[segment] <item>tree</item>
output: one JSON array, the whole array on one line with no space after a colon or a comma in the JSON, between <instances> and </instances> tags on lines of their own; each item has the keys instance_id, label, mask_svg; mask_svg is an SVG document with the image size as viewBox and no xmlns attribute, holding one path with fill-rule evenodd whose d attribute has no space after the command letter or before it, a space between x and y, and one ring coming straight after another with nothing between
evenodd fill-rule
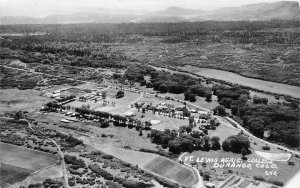
<instances>
[{"instance_id":1,"label":"tree","mask_svg":"<svg viewBox=\"0 0 300 188\"><path fill-rule=\"evenodd\" d=\"M124 97L124 92L120 90L119 90L116 95L116 98L120 98Z\"/></svg>"},{"instance_id":2,"label":"tree","mask_svg":"<svg viewBox=\"0 0 300 188\"><path fill-rule=\"evenodd\" d=\"M193 130L190 135L194 138L199 139L202 135L200 131Z\"/></svg>"},{"instance_id":3,"label":"tree","mask_svg":"<svg viewBox=\"0 0 300 188\"><path fill-rule=\"evenodd\" d=\"M188 90L184 92L184 98L185 96L184 100L189 100L190 98L191 93L192 94L190 90Z\"/></svg>"},{"instance_id":4,"label":"tree","mask_svg":"<svg viewBox=\"0 0 300 188\"><path fill-rule=\"evenodd\" d=\"M13 117L17 120L20 119L24 119L24 117L25 117L23 112L21 111L19 111L15 113L15 117Z\"/></svg>"},{"instance_id":5,"label":"tree","mask_svg":"<svg viewBox=\"0 0 300 188\"><path fill-rule=\"evenodd\" d=\"M241 151L242 159L244 160L248 159L244 156L248 154L246 149L244 148L242 148Z\"/></svg>"},{"instance_id":6,"label":"tree","mask_svg":"<svg viewBox=\"0 0 300 188\"><path fill-rule=\"evenodd\" d=\"M235 116L237 115L238 111L238 106L236 105L231 105L231 114Z\"/></svg>"},{"instance_id":7,"label":"tree","mask_svg":"<svg viewBox=\"0 0 300 188\"><path fill-rule=\"evenodd\" d=\"M173 153L178 154L181 152L181 142L177 139L173 139L175 140L171 140L168 145L169 147L169 151Z\"/></svg>"},{"instance_id":8,"label":"tree","mask_svg":"<svg viewBox=\"0 0 300 188\"><path fill-rule=\"evenodd\" d=\"M102 121L100 127L102 128L106 128L109 127L109 122L108 121L104 121L103 123Z\"/></svg>"},{"instance_id":9,"label":"tree","mask_svg":"<svg viewBox=\"0 0 300 188\"><path fill-rule=\"evenodd\" d=\"M230 151L230 145L229 140L224 140L222 144L222 147L223 151Z\"/></svg>"},{"instance_id":10,"label":"tree","mask_svg":"<svg viewBox=\"0 0 300 188\"><path fill-rule=\"evenodd\" d=\"M220 150L221 149L220 138L217 136L213 136L211 139L211 149L214 150Z\"/></svg>"},{"instance_id":11,"label":"tree","mask_svg":"<svg viewBox=\"0 0 300 188\"><path fill-rule=\"evenodd\" d=\"M243 148L247 151L248 151L250 147L250 143L249 138L243 135L239 134L237 135L230 136L225 140L224 141L222 145L223 147L224 152L225 151L229 149L229 150L235 153L241 153L241 151ZM229 148L228 146L229 143ZM224 148L225 145L225 150Z\"/></svg>"},{"instance_id":12,"label":"tree","mask_svg":"<svg viewBox=\"0 0 300 188\"><path fill-rule=\"evenodd\" d=\"M209 92L205 92L205 98L207 99L204 99L208 102L211 102L212 100L212 94L210 90Z\"/></svg>"},{"instance_id":13,"label":"tree","mask_svg":"<svg viewBox=\"0 0 300 188\"><path fill-rule=\"evenodd\" d=\"M186 107L186 105L183 109L183 117L190 117L190 113Z\"/></svg>"},{"instance_id":14,"label":"tree","mask_svg":"<svg viewBox=\"0 0 300 188\"><path fill-rule=\"evenodd\" d=\"M167 85L164 84L159 86L159 91L162 93L167 93L168 92L168 88Z\"/></svg>"},{"instance_id":15,"label":"tree","mask_svg":"<svg viewBox=\"0 0 300 188\"><path fill-rule=\"evenodd\" d=\"M195 102L196 100L196 95L194 94L190 94L189 97L189 101L191 102Z\"/></svg>"},{"instance_id":16,"label":"tree","mask_svg":"<svg viewBox=\"0 0 300 188\"><path fill-rule=\"evenodd\" d=\"M214 114L222 116L226 116L226 111L224 107L225 106L220 105L216 107L213 109Z\"/></svg>"},{"instance_id":17,"label":"tree","mask_svg":"<svg viewBox=\"0 0 300 188\"><path fill-rule=\"evenodd\" d=\"M250 119L248 122L249 129L251 133L252 133L256 136L262 138L264 134L264 121L262 119L256 118L254 119Z\"/></svg>"},{"instance_id":18,"label":"tree","mask_svg":"<svg viewBox=\"0 0 300 188\"><path fill-rule=\"evenodd\" d=\"M204 145L203 148L205 151L209 151L211 148L211 141L208 135L204 135L206 136L203 136L204 141Z\"/></svg>"}]
</instances>

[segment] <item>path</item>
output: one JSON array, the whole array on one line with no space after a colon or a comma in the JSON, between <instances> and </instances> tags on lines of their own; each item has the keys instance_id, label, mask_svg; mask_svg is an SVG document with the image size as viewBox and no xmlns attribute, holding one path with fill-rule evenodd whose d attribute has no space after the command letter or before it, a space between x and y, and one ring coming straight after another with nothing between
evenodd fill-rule
<instances>
[{"instance_id":1,"label":"path","mask_svg":"<svg viewBox=\"0 0 300 188\"><path fill-rule=\"evenodd\" d=\"M64 159L64 155L60 148L60 147L53 139L49 138L46 139L50 140L53 144L54 143L57 148L58 152L58 153L60 156L60 157L62 164L63 168L64 184L65 184L64 186L65 188L69 188L69 185L68 180L66 167ZM32 127L31 123L29 123L28 126L30 129L36 132Z\"/></svg>"}]
</instances>

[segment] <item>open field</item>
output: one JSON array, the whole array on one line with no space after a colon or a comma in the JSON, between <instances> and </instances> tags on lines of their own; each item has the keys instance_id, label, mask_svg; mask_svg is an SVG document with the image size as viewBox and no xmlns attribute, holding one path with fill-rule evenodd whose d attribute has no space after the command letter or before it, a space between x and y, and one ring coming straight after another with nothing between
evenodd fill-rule
<instances>
[{"instance_id":1,"label":"open field","mask_svg":"<svg viewBox=\"0 0 300 188\"><path fill-rule=\"evenodd\" d=\"M110 127L104 128L92 127L91 131L95 134L99 135L99 137L94 137L95 141L91 141L91 145L96 147L97 148L101 148L109 146L115 146L119 147L128 146L135 149L144 148L146 149L157 150L156 146L158 146L156 144L152 143L150 139L146 137L148 132L144 131L142 136L139 136L139 132L134 129L130 129L126 127L115 127L112 125L108 126Z\"/></svg>"},{"instance_id":2,"label":"open field","mask_svg":"<svg viewBox=\"0 0 300 188\"><path fill-rule=\"evenodd\" d=\"M230 127L222 123L215 129L217 130L208 130L208 135L210 138L214 136L218 136L220 138L220 142L224 141L224 140L230 136L235 135L238 133L238 130L232 127Z\"/></svg>"},{"instance_id":3,"label":"open field","mask_svg":"<svg viewBox=\"0 0 300 188\"><path fill-rule=\"evenodd\" d=\"M28 89L29 90L9 89L0 89L0 97L1 95L0 104L0 112L10 111L21 110L33 111L44 106L42 105L46 103L51 100L50 99L45 97L40 96L41 92L40 91Z\"/></svg>"},{"instance_id":4,"label":"open field","mask_svg":"<svg viewBox=\"0 0 300 188\"><path fill-rule=\"evenodd\" d=\"M116 98L115 96L118 91L117 89L110 88L108 89L104 89L103 93L104 92L108 94L107 95L106 99L101 99L95 102L93 99L85 101L79 101L77 100L69 103L66 105L76 108L82 107L84 105L86 106L89 105L91 110L92 109L99 111L103 111L108 112L114 114L121 114L126 112L131 109L130 108L130 104L134 101L138 99L139 99L140 95L139 93L134 93L125 91L124 97L120 98ZM93 87L89 85L85 85L84 89L92 89ZM114 103L114 105L111 104Z\"/></svg>"},{"instance_id":5,"label":"open field","mask_svg":"<svg viewBox=\"0 0 300 188\"><path fill-rule=\"evenodd\" d=\"M177 182L183 185L190 187L198 181L198 180L194 173L192 169L182 165L169 159L156 155L157 154L146 153L118 148L113 147L109 147L103 150L105 152L112 155L117 158L135 165L138 165L138 167L146 170L175 182Z\"/></svg>"},{"instance_id":6,"label":"open field","mask_svg":"<svg viewBox=\"0 0 300 188\"><path fill-rule=\"evenodd\" d=\"M15 166L2 163L0 163L1 167L0 165L0 187L4 188L9 186L17 182L20 182L27 178L32 172L33 174L33 170L29 170L24 168L17 167Z\"/></svg>"},{"instance_id":7,"label":"open field","mask_svg":"<svg viewBox=\"0 0 300 188\"><path fill-rule=\"evenodd\" d=\"M37 151L13 145L2 143L0 143L0 149L1 155L0 153L1 171L1 186L5 187L7 183L8 184L13 184L25 180L28 176L34 172L46 167L56 164L58 160L57 156L47 153Z\"/></svg>"},{"instance_id":8,"label":"open field","mask_svg":"<svg viewBox=\"0 0 300 188\"><path fill-rule=\"evenodd\" d=\"M0 156L0 158L1 162L9 165L13 165L18 167L23 168L30 170L36 171L45 167L56 164L58 161L58 159L56 155L51 154L33 150L13 145L2 143L0 143L1 158Z\"/></svg>"},{"instance_id":9,"label":"open field","mask_svg":"<svg viewBox=\"0 0 300 188\"><path fill-rule=\"evenodd\" d=\"M140 152L138 151L128 150L115 147L108 147L103 150L104 152L114 156L115 157L132 164L134 165L138 165L141 168L143 168L157 157L157 155L156 154Z\"/></svg>"},{"instance_id":10,"label":"open field","mask_svg":"<svg viewBox=\"0 0 300 188\"><path fill-rule=\"evenodd\" d=\"M46 179L49 178L58 178L63 176L62 167L60 165L56 165L56 166L51 167L35 174L31 177L28 180L27 184L33 184L37 183L42 182Z\"/></svg>"},{"instance_id":11,"label":"open field","mask_svg":"<svg viewBox=\"0 0 300 188\"><path fill-rule=\"evenodd\" d=\"M154 129L163 130L167 129L174 130L178 130L180 126L184 125L188 125L188 120L184 119L172 118L172 117L160 115L154 114L151 112L147 112L144 114L140 112L136 115L136 118L141 120L142 121L146 121L157 120L161 121L161 122L155 125L152 125L151 128ZM146 116L142 118L141 117L142 115Z\"/></svg>"}]
</instances>

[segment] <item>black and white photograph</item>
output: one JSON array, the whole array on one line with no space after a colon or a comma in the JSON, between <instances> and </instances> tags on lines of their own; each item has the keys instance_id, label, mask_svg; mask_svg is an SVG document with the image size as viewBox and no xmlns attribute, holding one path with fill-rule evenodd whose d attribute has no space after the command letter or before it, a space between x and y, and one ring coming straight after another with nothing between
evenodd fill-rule
<instances>
[{"instance_id":1,"label":"black and white photograph","mask_svg":"<svg viewBox=\"0 0 300 188\"><path fill-rule=\"evenodd\" d=\"M0 0L0 188L300 188L300 0L106 0Z\"/></svg>"}]
</instances>

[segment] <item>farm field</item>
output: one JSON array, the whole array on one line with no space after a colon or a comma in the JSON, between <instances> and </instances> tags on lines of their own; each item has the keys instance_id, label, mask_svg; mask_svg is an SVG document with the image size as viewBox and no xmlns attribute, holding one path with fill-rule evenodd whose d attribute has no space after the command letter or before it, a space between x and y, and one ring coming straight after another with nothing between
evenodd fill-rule
<instances>
[{"instance_id":1,"label":"farm field","mask_svg":"<svg viewBox=\"0 0 300 188\"><path fill-rule=\"evenodd\" d=\"M55 155L38 151L33 150L17 146L4 143L0 143L0 149L1 153L0 157L1 163L6 163L4 164L12 165L30 170L36 171L45 167L53 165L57 163L59 158Z\"/></svg>"},{"instance_id":2,"label":"farm field","mask_svg":"<svg viewBox=\"0 0 300 188\"><path fill-rule=\"evenodd\" d=\"M30 174L34 172L33 170L29 170L24 168L17 167L15 166L2 163L0 163L0 187L4 188L8 187L13 184L17 182L20 182L27 178Z\"/></svg>"},{"instance_id":3,"label":"farm field","mask_svg":"<svg viewBox=\"0 0 300 188\"><path fill-rule=\"evenodd\" d=\"M295 86L284 84L257 79L245 77L238 74L226 71L214 69L194 67L196 66L193 66L187 65L182 67L177 67L183 70L198 74L199 75L211 78L214 78L242 85L247 86L258 89L274 93L278 93L288 95L290 95L294 97L300 98L300 88L299 86Z\"/></svg>"},{"instance_id":4,"label":"farm field","mask_svg":"<svg viewBox=\"0 0 300 188\"><path fill-rule=\"evenodd\" d=\"M0 148L1 176L1 187L4 186L4 187L8 184L13 184L17 182L21 182L34 172L46 167L56 164L58 160L57 156L50 154L32 150L25 148L4 143L0 143Z\"/></svg>"},{"instance_id":5,"label":"farm field","mask_svg":"<svg viewBox=\"0 0 300 188\"><path fill-rule=\"evenodd\" d=\"M192 169L170 160L159 156L160 157L157 157L146 165L145 168L146 169L150 171L177 182L179 182L185 186L191 187L193 185L198 182L197 178Z\"/></svg>"},{"instance_id":6,"label":"farm field","mask_svg":"<svg viewBox=\"0 0 300 188\"><path fill-rule=\"evenodd\" d=\"M104 152L114 156L115 157L132 164L137 165L141 168L166 178L172 181L177 182L185 186L189 187L196 183L198 180L192 169L191 169L164 157L159 156L155 154L139 152L137 151L127 150L119 148L112 147L108 147L103 150Z\"/></svg>"},{"instance_id":7,"label":"farm field","mask_svg":"<svg viewBox=\"0 0 300 188\"><path fill-rule=\"evenodd\" d=\"M63 176L62 167L60 165L56 165L56 166L51 167L47 169L41 171L35 174L31 177L30 177L26 183L29 185L29 184L33 184L41 182L46 179L49 178L58 178Z\"/></svg>"}]
</instances>

